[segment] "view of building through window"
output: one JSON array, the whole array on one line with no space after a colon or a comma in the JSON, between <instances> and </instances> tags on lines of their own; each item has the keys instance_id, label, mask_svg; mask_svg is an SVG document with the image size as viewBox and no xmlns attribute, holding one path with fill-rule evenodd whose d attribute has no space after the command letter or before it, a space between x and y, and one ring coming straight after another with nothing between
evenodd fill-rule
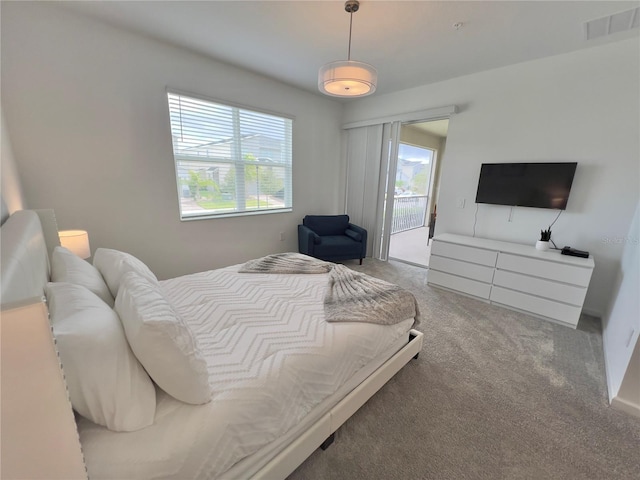
<instances>
[{"instance_id":1,"label":"view of building through window","mask_svg":"<svg viewBox=\"0 0 640 480\"><path fill-rule=\"evenodd\" d=\"M400 143L399 146L395 185L391 234L413 229L424 226L427 218L428 195L434 151L426 148Z\"/></svg>"},{"instance_id":2,"label":"view of building through window","mask_svg":"<svg viewBox=\"0 0 640 480\"><path fill-rule=\"evenodd\" d=\"M292 119L216 103L179 94L168 93L169 108L181 219L187 219L281 211L291 211Z\"/></svg>"},{"instance_id":3,"label":"view of building through window","mask_svg":"<svg viewBox=\"0 0 640 480\"><path fill-rule=\"evenodd\" d=\"M400 143L399 148L396 178L395 186L396 186L395 195L427 195L428 191L434 151L426 148Z\"/></svg>"}]
</instances>

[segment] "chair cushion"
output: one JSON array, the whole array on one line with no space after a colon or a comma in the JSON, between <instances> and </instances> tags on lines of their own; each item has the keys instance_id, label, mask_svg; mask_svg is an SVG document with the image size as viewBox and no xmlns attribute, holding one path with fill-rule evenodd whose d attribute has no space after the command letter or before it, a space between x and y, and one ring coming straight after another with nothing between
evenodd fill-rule
<instances>
[{"instance_id":1,"label":"chair cushion","mask_svg":"<svg viewBox=\"0 0 640 480\"><path fill-rule=\"evenodd\" d=\"M349 224L349 215L306 215L303 220L303 224L321 236L330 235L343 235Z\"/></svg>"},{"instance_id":2,"label":"chair cushion","mask_svg":"<svg viewBox=\"0 0 640 480\"><path fill-rule=\"evenodd\" d=\"M315 247L314 252L315 256L324 257L343 257L353 255L353 258L359 258L360 253L362 250L362 244L353 240L347 236L343 235L332 236L322 236L320 244Z\"/></svg>"}]
</instances>

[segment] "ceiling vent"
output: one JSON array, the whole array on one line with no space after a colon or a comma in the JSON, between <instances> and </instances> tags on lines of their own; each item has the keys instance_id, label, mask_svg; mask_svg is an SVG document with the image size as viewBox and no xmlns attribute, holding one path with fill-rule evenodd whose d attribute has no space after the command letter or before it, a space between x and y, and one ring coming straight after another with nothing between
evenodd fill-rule
<instances>
[{"instance_id":1,"label":"ceiling vent","mask_svg":"<svg viewBox=\"0 0 640 480\"><path fill-rule=\"evenodd\" d=\"M640 15L640 6L633 9L596 19L585 23L585 32L587 41L596 38L630 30L639 27Z\"/></svg>"}]
</instances>

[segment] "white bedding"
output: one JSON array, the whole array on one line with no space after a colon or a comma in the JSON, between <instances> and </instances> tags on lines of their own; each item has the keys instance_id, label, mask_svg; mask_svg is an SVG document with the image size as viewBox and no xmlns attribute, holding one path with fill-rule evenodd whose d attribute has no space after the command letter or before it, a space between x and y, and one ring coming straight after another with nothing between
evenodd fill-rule
<instances>
[{"instance_id":1,"label":"white bedding","mask_svg":"<svg viewBox=\"0 0 640 480\"><path fill-rule=\"evenodd\" d=\"M362 323L328 323L324 321L323 299L328 283L327 274L290 275L238 274L238 265L224 269L199 273L161 282L164 293L195 333L207 361L210 382L215 393L209 404L195 406L179 402L158 389L156 417L153 426L135 432L115 433L81 418L78 424L89 475L91 479L110 478L228 478L223 474L239 462L252 466L249 456L267 450L274 442L292 432L309 414L317 416L327 409L327 399L341 389L356 387L354 381L390 356L406 337L414 320L410 319L391 326ZM230 473L242 475L237 465Z\"/></svg>"}]
</instances>

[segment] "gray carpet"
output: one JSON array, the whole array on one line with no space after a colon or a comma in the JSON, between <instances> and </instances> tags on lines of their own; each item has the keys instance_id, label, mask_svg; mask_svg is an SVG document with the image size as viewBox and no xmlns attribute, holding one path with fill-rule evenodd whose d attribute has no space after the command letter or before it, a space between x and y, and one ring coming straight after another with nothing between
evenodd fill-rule
<instances>
[{"instance_id":1,"label":"gray carpet","mask_svg":"<svg viewBox=\"0 0 640 480\"><path fill-rule=\"evenodd\" d=\"M425 285L427 270L395 262L386 263L367 259L362 267L345 261L349 267L398 284L412 291L419 301L423 319L419 329L425 333L423 350L418 358L407 365L336 432L335 442L325 451L318 450L290 476L288 480L350 479L640 479L640 420L610 408L607 399L600 327L596 319L583 315L577 331Z\"/></svg>"}]
</instances>

